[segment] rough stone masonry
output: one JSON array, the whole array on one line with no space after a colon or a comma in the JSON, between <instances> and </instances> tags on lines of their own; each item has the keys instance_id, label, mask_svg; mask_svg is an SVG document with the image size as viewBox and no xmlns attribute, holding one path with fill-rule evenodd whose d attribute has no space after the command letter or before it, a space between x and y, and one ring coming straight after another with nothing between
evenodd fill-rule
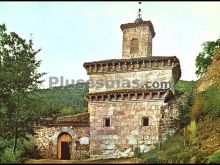
<instances>
[{"instance_id":1,"label":"rough stone masonry","mask_svg":"<svg viewBox=\"0 0 220 165\"><path fill-rule=\"evenodd\" d=\"M181 72L179 60L176 56L152 56L152 40L155 35L153 24L149 21L143 21L140 17L133 23L122 24L121 28L123 32L122 55L122 59L113 59L83 63L91 82L115 80L128 80L130 81L139 80L141 85L135 88L131 86L90 86L89 91L85 97L88 102L88 113L83 113L76 115L66 116L55 119L45 119L40 123L36 124L35 131L35 141L39 154L42 158L53 159L84 159L88 158L95 159L102 159L126 157L130 157L134 156L134 151L137 147L141 152L146 152L152 149L158 141L166 139L166 135L175 131L175 120L178 116L178 110L175 103L174 97L174 84L178 81L181 76ZM155 82L169 82L173 85L156 88L147 88L145 85L146 81Z\"/></svg>"},{"instance_id":2,"label":"rough stone masonry","mask_svg":"<svg viewBox=\"0 0 220 165\"><path fill-rule=\"evenodd\" d=\"M130 87L126 88L118 86L109 88L106 86L91 86L86 97L88 101L88 111L90 114L90 158L98 159L126 157L130 157L134 156L134 150L138 147L141 152L146 152L153 148L158 141L165 139L167 134L173 131L172 127L175 123L175 120L178 116L178 111L175 106L174 93L174 86L167 88L147 88L142 85L138 89ZM143 84L146 80L151 81L163 82L165 81L174 84L178 81L181 76L180 64L178 58L174 56L168 56L164 57L158 56L152 56L152 40L155 35L154 28L150 21L143 21L140 17L133 23L122 24L121 28L123 32L122 55L122 59L113 59L100 61L88 62L84 63L84 66L90 76L91 82L98 81L101 79L105 81L112 80L126 79L131 81L137 78Z\"/></svg>"}]
</instances>

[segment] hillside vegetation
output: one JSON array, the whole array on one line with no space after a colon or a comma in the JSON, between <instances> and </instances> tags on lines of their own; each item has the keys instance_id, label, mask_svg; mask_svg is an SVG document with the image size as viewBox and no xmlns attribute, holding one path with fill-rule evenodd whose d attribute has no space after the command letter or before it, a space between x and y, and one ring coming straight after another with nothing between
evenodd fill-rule
<instances>
[{"instance_id":1,"label":"hillside vegetation","mask_svg":"<svg viewBox=\"0 0 220 165\"><path fill-rule=\"evenodd\" d=\"M41 99L46 100L46 104L42 105L53 114L53 116L62 116L75 114L81 112L87 111L87 103L84 97L84 96L88 91L88 84L86 83L82 83L80 84L70 85L62 87L57 87L45 89L41 89L36 92Z\"/></svg>"},{"instance_id":2,"label":"hillside vegetation","mask_svg":"<svg viewBox=\"0 0 220 165\"><path fill-rule=\"evenodd\" d=\"M173 137L169 137L166 141L156 144L156 148L140 156L148 163L188 163L217 162L219 161L220 139L220 110L217 108L220 107L220 90L220 83L216 83L209 87L208 90L202 93L197 93L196 88L198 85L198 81L189 81L179 80L175 87L176 99L179 105L180 116L178 124L178 129L176 133ZM87 104L83 96L88 92L88 84L77 84L76 86L56 87L52 89L42 89L37 91L38 94L47 101L49 107L58 110L57 116L67 115L82 112L87 110Z\"/></svg>"},{"instance_id":3,"label":"hillside vegetation","mask_svg":"<svg viewBox=\"0 0 220 165\"><path fill-rule=\"evenodd\" d=\"M179 108L179 119L177 131L175 135L162 142L155 144L155 148L149 152L145 153L140 156L147 163L220 163L220 75L219 68L215 66L219 64L220 51L217 51L212 62L204 75L200 80L195 82L179 81L176 85L176 98Z\"/></svg>"}]
</instances>

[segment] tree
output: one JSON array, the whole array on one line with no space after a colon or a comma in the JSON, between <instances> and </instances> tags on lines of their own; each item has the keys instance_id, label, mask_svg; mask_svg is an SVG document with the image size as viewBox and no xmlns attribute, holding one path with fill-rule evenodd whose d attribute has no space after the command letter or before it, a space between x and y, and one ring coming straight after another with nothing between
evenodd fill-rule
<instances>
[{"instance_id":1,"label":"tree","mask_svg":"<svg viewBox=\"0 0 220 165\"><path fill-rule=\"evenodd\" d=\"M34 51L33 44L31 39L27 41L14 32L7 32L6 26L4 25L0 25L0 107L3 107L0 109L1 121L1 137L14 138L13 148L12 150L14 154L16 152L18 138L25 138L28 133L32 132L32 127L33 121L36 116L37 111L37 104L42 104L38 102L34 102L34 98L30 96L30 92L34 91L39 88L39 85L43 82L39 79L46 73L38 73L37 69L40 65L41 61L36 59L36 55L40 52L40 49Z\"/></svg>"},{"instance_id":2,"label":"tree","mask_svg":"<svg viewBox=\"0 0 220 165\"><path fill-rule=\"evenodd\" d=\"M184 93L179 101L179 116L178 123L180 128L183 128L189 124L191 119L191 114L190 114L194 98L194 93L195 83L192 81L187 84L186 89L184 92Z\"/></svg>"},{"instance_id":3,"label":"tree","mask_svg":"<svg viewBox=\"0 0 220 165\"><path fill-rule=\"evenodd\" d=\"M213 57L213 55L218 48L220 48L220 38L215 41L210 41L204 42L203 45L202 43L203 49L198 55L196 58L196 75L199 77L203 76L203 75L207 70L207 68L212 61Z\"/></svg>"}]
</instances>

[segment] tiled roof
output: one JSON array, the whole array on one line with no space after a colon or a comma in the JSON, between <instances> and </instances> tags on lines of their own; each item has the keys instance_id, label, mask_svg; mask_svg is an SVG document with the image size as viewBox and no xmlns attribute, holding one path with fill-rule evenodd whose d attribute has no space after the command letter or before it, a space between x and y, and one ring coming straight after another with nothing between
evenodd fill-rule
<instances>
[{"instance_id":1,"label":"tiled roof","mask_svg":"<svg viewBox=\"0 0 220 165\"><path fill-rule=\"evenodd\" d=\"M85 112L84 113L74 114L76 115L71 115L67 116L59 117L54 121L53 125L70 125L76 127L88 126L89 128L89 113Z\"/></svg>"},{"instance_id":2,"label":"tiled roof","mask_svg":"<svg viewBox=\"0 0 220 165\"><path fill-rule=\"evenodd\" d=\"M171 60L179 63L179 61L177 57L175 56L152 56L148 57L135 58L127 59L115 59L103 60L90 62L86 62L82 65L85 67L89 65L93 65L106 64L116 63L127 62L139 62L143 61L148 62L158 62L166 60Z\"/></svg>"},{"instance_id":3,"label":"tiled roof","mask_svg":"<svg viewBox=\"0 0 220 165\"><path fill-rule=\"evenodd\" d=\"M89 127L89 115L90 117L89 113L85 112L83 113L76 114L74 115L70 115L66 116L58 117L55 119L42 119L38 124L42 125L57 126L65 126L82 127Z\"/></svg>"}]
</instances>

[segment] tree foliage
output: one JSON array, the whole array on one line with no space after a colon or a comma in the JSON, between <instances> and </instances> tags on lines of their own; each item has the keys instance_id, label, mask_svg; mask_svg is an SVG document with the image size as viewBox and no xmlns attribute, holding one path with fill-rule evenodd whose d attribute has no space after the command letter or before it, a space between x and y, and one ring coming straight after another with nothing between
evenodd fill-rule
<instances>
[{"instance_id":1,"label":"tree foliage","mask_svg":"<svg viewBox=\"0 0 220 165\"><path fill-rule=\"evenodd\" d=\"M80 84L70 85L62 87L57 87L45 89L41 89L37 90L37 92L43 99L48 101L47 102L48 106L52 109L59 109L59 111L71 111L71 109L76 111L80 111L86 108L87 108L87 103L84 97L84 96L88 91L88 84L86 83L82 83ZM62 113L65 114L65 113L66 112ZM68 114L67 112L66 115Z\"/></svg>"},{"instance_id":2,"label":"tree foliage","mask_svg":"<svg viewBox=\"0 0 220 165\"><path fill-rule=\"evenodd\" d=\"M175 94L177 98L179 112L179 116L178 123L179 127L182 128L186 126L190 123L191 117L191 110L193 103L194 99L194 95L195 91L194 92L196 82L194 81L187 81L179 80L175 87Z\"/></svg>"},{"instance_id":3,"label":"tree foliage","mask_svg":"<svg viewBox=\"0 0 220 165\"><path fill-rule=\"evenodd\" d=\"M203 49L198 55L196 58L196 75L199 77L204 76L202 75L206 72L209 65L212 61L213 57L213 55L218 48L220 48L220 38L215 41L209 41L205 42L202 44L203 48Z\"/></svg>"},{"instance_id":4,"label":"tree foliage","mask_svg":"<svg viewBox=\"0 0 220 165\"><path fill-rule=\"evenodd\" d=\"M13 149L13 153L15 153L17 146L17 142L18 138L25 138L27 133L32 133L33 131L32 127L34 119L38 111L38 106L39 102L36 102L35 97L32 97L29 93L36 90L42 82L40 79L44 74L37 71L40 65L41 61L36 59L36 55L39 53L40 49L34 51L33 44L31 39L27 41L14 32L7 32L6 26L4 24L0 26L0 102L1 110L0 108L1 124L1 131L0 136L7 138L14 139Z\"/></svg>"},{"instance_id":5,"label":"tree foliage","mask_svg":"<svg viewBox=\"0 0 220 165\"><path fill-rule=\"evenodd\" d=\"M0 130L0 158L1 156L0 163L21 161L17 159L22 155L27 154L28 149L23 147L29 140L34 131L34 124L43 117L55 117L59 115L64 115L71 114L85 110L87 106L84 95L88 90L88 84L76 84L75 86L57 87L50 89L38 89L40 84L42 83L41 78L45 73L39 73L38 71L41 61L36 59L37 54L40 52L40 49L35 50L32 39L26 40L22 38L14 32L8 32L4 24L0 26ZM33 151L33 145L31 149Z\"/></svg>"}]
</instances>

